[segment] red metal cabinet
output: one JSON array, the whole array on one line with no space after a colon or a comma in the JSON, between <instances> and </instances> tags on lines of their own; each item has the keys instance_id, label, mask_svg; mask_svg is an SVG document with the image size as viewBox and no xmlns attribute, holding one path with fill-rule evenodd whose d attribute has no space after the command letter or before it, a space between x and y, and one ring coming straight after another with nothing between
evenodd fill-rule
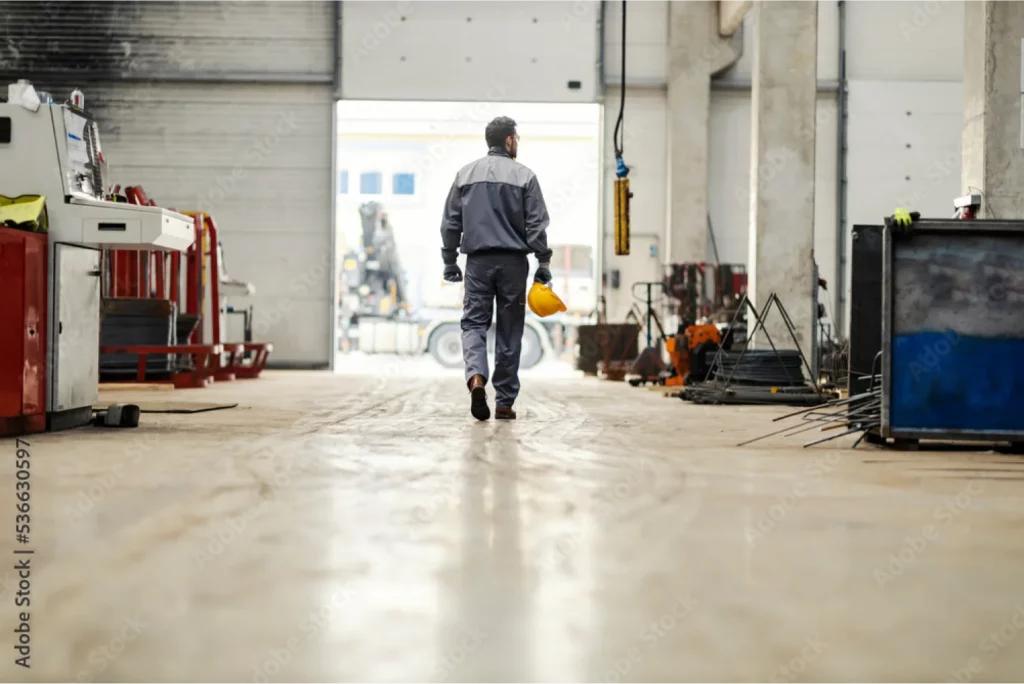
<instances>
[{"instance_id":1,"label":"red metal cabinet","mask_svg":"<svg viewBox=\"0 0 1024 684\"><path fill-rule=\"evenodd\" d=\"M0 436L44 431L46 426L46 396L47 380L46 347L47 293L47 235L0 227Z\"/></svg>"}]
</instances>

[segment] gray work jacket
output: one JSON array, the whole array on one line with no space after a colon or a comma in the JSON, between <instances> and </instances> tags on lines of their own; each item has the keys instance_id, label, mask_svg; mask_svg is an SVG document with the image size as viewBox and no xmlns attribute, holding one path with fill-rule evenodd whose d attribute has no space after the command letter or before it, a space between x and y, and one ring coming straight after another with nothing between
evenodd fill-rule
<instances>
[{"instance_id":1,"label":"gray work jacket","mask_svg":"<svg viewBox=\"0 0 1024 684\"><path fill-rule=\"evenodd\" d=\"M486 156L463 167L458 173L447 198L441 224L442 256L445 264L456 264L458 251L467 254L488 251L535 253L540 263L549 263L553 251L547 247L546 229L549 223L547 208L536 176L530 169L514 160L503 150L492 148Z\"/></svg>"}]
</instances>

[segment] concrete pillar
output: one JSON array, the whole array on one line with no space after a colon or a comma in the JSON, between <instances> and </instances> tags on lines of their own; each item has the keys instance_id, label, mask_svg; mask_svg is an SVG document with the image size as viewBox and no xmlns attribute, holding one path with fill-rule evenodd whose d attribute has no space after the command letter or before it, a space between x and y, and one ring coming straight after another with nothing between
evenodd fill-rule
<instances>
[{"instance_id":1,"label":"concrete pillar","mask_svg":"<svg viewBox=\"0 0 1024 684\"><path fill-rule=\"evenodd\" d=\"M813 320L812 293L816 285L813 260L815 176L815 132L817 77L817 2L776 0L756 2L752 104L750 235L748 270L750 296L760 310L772 292L777 293L795 324L798 343L805 354L810 356ZM777 348L793 348L792 340L777 313L768 316L766 328ZM768 347L764 340L757 340L758 349Z\"/></svg>"},{"instance_id":2,"label":"concrete pillar","mask_svg":"<svg viewBox=\"0 0 1024 684\"><path fill-rule=\"evenodd\" d=\"M669 2L669 42L667 92L668 128L669 228L667 258L669 263L697 262L709 260L707 220L708 204L708 128L710 104L710 76L733 63L740 55L742 34L735 35L738 40L719 37L718 1Z\"/></svg>"},{"instance_id":3,"label":"concrete pillar","mask_svg":"<svg viewBox=\"0 0 1024 684\"><path fill-rule=\"evenodd\" d=\"M738 30L742 24L744 18L747 13L753 6L753 0L719 0L719 33L723 36L730 36Z\"/></svg>"},{"instance_id":4,"label":"concrete pillar","mask_svg":"<svg viewBox=\"0 0 1024 684\"><path fill-rule=\"evenodd\" d=\"M964 124L962 142L962 169L963 193L981 191L983 197L981 218L1024 219L1024 152L1021 148L1021 41L1024 37L1024 3L985 1L964 3L965 42L964 47Z\"/></svg>"}]
</instances>

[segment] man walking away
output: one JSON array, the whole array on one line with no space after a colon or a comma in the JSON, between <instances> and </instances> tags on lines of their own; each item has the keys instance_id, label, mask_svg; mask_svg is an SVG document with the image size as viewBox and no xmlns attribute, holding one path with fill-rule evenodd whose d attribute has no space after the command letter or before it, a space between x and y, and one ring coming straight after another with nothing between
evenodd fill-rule
<instances>
[{"instance_id":1,"label":"man walking away","mask_svg":"<svg viewBox=\"0 0 1024 684\"><path fill-rule=\"evenodd\" d=\"M461 282L464 276L456 262L458 251L466 254L464 311L461 323L465 374L471 397L471 414L479 420L488 420L490 415L485 388L488 381L487 337L497 301L495 364L493 383L496 395L495 418L515 419L514 403L520 388L518 373L525 317L529 266L527 254L534 253L540 263L533 280L546 284L551 281L550 262L552 252L547 245L546 230L550 220L537 178L531 170L516 161L519 138L514 120L499 116L486 126L485 137L489 149L486 156L463 167L458 173L448 196L441 227L444 277L447 282Z\"/></svg>"}]
</instances>

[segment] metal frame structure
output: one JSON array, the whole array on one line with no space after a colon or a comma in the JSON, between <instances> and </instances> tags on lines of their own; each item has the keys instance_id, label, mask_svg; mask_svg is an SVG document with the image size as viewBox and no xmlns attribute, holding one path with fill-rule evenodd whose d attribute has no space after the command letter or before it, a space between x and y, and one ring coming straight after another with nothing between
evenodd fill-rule
<instances>
[{"instance_id":1,"label":"metal frame structure","mask_svg":"<svg viewBox=\"0 0 1024 684\"><path fill-rule=\"evenodd\" d=\"M246 341L242 343L225 343L221 341L220 293L220 276L217 226L213 218L205 212L180 212L193 219L196 238L185 254L185 286L182 294L180 253L173 253L167 266L165 254L146 251L129 252L120 250L107 250L105 261L105 288L111 297L168 298L181 312L199 319L188 338L170 346L138 345L101 347L101 354L133 354L138 356L137 372L132 381L142 383L154 381L147 379L147 360L150 355L168 354L192 357L192 369L172 373L169 383L181 388L205 387L215 381L257 378L265 367L273 347L270 343ZM124 191L130 203L155 206L140 187L131 187ZM202 331L207 291L209 295L212 343L206 345ZM205 288L208 273L210 286Z\"/></svg>"},{"instance_id":2,"label":"metal frame structure","mask_svg":"<svg viewBox=\"0 0 1024 684\"><path fill-rule=\"evenodd\" d=\"M894 262L896 237L893 226L887 225L883 232L882 313L882 381L880 434L883 438L981 441L999 441L1024 442L1024 429L1018 431L920 428L893 428L892 423L893 348L895 301L895 273ZM967 222L956 219L925 219L914 222L907 232L910 236L919 235L939 235L950 238L961 236L974 238L988 236L1012 236L1019 237L1024 250L1024 221L1006 220L976 220Z\"/></svg>"},{"instance_id":3,"label":"metal frame structure","mask_svg":"<svg viewBox=\"0 0 1024 684\"><path fill-rule=\"evenodd\" d=\"M758 403L805 403L809 401L820 404L823 398L817 379L797 339L795 326L777 293L771 292L760 312L745 293L729 328L734 327L741 314L748 310L753 314L756 322L748 334L748 342L759 331L763 332L783 372L788 375L778 349L766 329L765 322L772 307L776 307L800 358L802 368L808 375L803 384L787 387L760 388L752 391L760 395L755 400L751 395L736 399L737 391L732 384L733 376L748 350L747 344L741 352L732 371L721 382L724 349L720 347L716 353L704 383L699 383L682 391L680 399L710 404L729 403L753 404ZM716 378L710 382L706 381L713 373Z\"/></svg>"}]
</instances>

